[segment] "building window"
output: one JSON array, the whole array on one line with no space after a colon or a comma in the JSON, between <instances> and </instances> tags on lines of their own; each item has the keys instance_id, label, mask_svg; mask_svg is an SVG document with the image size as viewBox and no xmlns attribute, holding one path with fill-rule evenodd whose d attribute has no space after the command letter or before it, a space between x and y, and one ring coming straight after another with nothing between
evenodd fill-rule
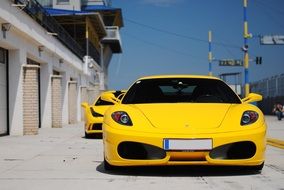
<instances>
[{"instance_id":1,"label":"building window","mask_svg":"<svg viewBox=\"0 0 284 190\"><path fill-rule=\"evenodd\" d=\"M57 0L57 4L60 5L65 4L63 5L67 4L70 4L70 0Z\"/></svg>"},{"instance_id":2,"label":"building window","mask_svg":"<svg viewBox=\"0 0 284 190\"><path fill-rule=\"evenodd\" d=\"M52 0L36 0L44 7L52 7Z\"/></svg>"}]
</instances>

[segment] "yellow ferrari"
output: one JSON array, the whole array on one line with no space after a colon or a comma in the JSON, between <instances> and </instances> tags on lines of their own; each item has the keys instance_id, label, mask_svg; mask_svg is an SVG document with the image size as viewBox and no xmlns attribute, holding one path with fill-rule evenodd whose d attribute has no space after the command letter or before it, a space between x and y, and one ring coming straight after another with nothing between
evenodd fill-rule
<instances>
[{"instance_id":1,"label":"yellow ferrari","mask_svg":"<svg viewBox=\"0 0 284 190\"><path fill-rule=\"evenodd\" d=\"M101 96L103 100L111 102L115 104L105 112L103 124L104 166L106 170L114 169L118 166L182 165L199 165L244 166L248 168L261 171L264 165L266 144L266 125L263 114L260 109L249 102L261 101L262 97L260 95L252 93L242 99L224 82L218 78L205 76L181 75L168 75L166 76L155 76L140 78L132 85L126 93L121 101L117 100L112 93L106 93Z\"/></svg>"},{"instance_id":2,"label":"yellow ferrari","mask_svg":"<svg viewBox=\"0 0 284 190\"><path fill-rule=\"evenodd\" d=\"M106 91L108 92L103 92L95 101L92 105L90 105L86 102L84 102L80 105L85 109L85 137L88 138L93 137L91 136L98 138L102 136L102 125L104 112L111 106L114 105L112 102L105 101L101 99L101 96L105 93L111 93L115 98L120 99L122 99L121 98L125 92L126 91Z\"/></svg>"}]
</instances>

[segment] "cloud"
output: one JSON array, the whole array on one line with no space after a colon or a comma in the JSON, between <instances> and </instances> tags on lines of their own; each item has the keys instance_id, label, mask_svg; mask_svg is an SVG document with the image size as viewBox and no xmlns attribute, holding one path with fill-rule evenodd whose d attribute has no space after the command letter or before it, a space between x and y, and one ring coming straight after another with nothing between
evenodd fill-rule
<instances>
[{"instance_id":1,"label":"cloud","mask_svg":"<svg viewBox=\"0 0 284 190\"><path fill-rule=\"evenodd\" d=\"M177 4L183 1L184 0L142 0L142 3L161 7L166 7L171 6L175 4Z\"/></svg>"}]
</instances>

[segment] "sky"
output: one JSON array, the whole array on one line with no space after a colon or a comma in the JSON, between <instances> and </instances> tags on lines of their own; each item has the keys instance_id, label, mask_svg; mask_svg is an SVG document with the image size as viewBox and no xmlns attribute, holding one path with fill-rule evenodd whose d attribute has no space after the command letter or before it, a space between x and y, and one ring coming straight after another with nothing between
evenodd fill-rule
<instances>
[{"instance_id":1,"label":"sky","mask_svg":"<svg viewBox=\"0 0 284 190\"><path fill-rule=\"evenodd\" d=\"M208 75L209 70L208 57L208 31L212 30L212 50L213 58L217 60L224 59L243 59L243 54L242 48L244 43L243 34L243 0L112 0L112 7L121 8L124 22L124 26L120 31L122 42L123 54L114 54L108 70L108 88L117 90L120 89L126 89L138 78L144 76L166 74L189 74ZM255 82L276 75L284 73L284 45L260 45L260 35L284 35L284 0L248 0L247 14L248 22L248 28L253 37L248 40L250 61L249 66L249 82ZM244 67L220 66L218 61L214 61L212 70L214 77L226 73L242 72L241 83L244 83ZM262 56L262 65L257 65L254 61L257 56ZM229 83L234 81L234 77L227 78Z\"/></svg>"}]
</instances>

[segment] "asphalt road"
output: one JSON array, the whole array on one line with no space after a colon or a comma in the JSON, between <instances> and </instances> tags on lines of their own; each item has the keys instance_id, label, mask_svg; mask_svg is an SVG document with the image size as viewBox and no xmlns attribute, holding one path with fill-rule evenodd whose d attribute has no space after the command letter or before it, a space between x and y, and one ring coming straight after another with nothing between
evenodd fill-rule
<instances>
[{"instance_id":1,"label":"asphalt road","mask_svg":"<svg viewBox=\"0 0 284 190\"><path fill-rule=\"evenodd\" d=\"M15 190L19 189L24 190L41 190L62 189L66 190L81 189L103 189L107 190L116 189L130 190L137 189L167 189L171 190L184 189L196 189L200 190L204 189L223 190L234 189L238 190L245 189L270 190L268 189L284 190L284 149L277 148L272 146L267 146L266 159L265 165L261 173L242 170L241 168L211 167L149 167L127 168L113 172L106 172L103 167L102 140L96 139L85 139L82 124L73 126L66 126L60 129L40 129L40 134L36 136L31 136L15 137L9 136L0 138L0 190ZM273 117L267 117L268 129L268 137L284 139L284 121L278 121Z\"/></svg>"}]
</instances>

